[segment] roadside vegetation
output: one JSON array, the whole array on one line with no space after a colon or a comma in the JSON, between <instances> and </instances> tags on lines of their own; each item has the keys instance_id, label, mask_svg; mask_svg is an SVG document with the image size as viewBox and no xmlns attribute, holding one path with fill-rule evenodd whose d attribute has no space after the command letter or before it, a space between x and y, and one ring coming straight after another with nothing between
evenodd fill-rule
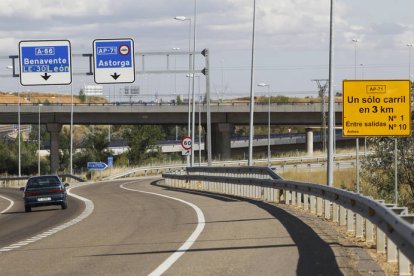
<instances>
[{"instance_id":1,"label":"roadside vegetation","mask_svg":"<svg viewBox=\"0 0 414 276\"><path fill-rule=\"evenodd\" d=\"M113 156L115 168L171 163L185 163L185 158L179 153L162 154L157 145L157 141L174 137L181 138L186 135L186 128L171 126L150 126L111 126L111 134L107 126L75 126L73 144L73 169L76 174L86 174L87 162L106 162L109 156ZM388 202L394 202L394 184L395 180L394 151L395 140L390 138L368 138L369 149L373 154L361 159L360 186L362 194L384 199ZM414 163L414 137L398 138L398 181L399 189L398 200L399 204L408 206L414 210L414 171L412 167ZM50 138L45 126L32 125L30 132L23 133L21 144L21 161L22 175L30 175L37 174L38 166L38 158L37 154L39 130L42 141L49 141ZM17 134L13 140L7 139L0 140L0 175L18 175L18 147ZM35 95L25 92L18 93L8 93L0 92L2 102L16 104L20 98L20 103L70 103L71 99L68 95L52 95L48 93L39 93ZM322 184L326 184L326 170L291 170L279 172L284 178L301 181L308 181ZM59 172L68 173L70 158L70 130L68 126L64 126L60 134L60 163ZM339 188L355 191L356 182L355 169L337 169L334 173L334 185ZM122 154L116 155L108 149L110 139L127 141L130 149ZM283 96L272 96L269 101L281 103L308 102L320 102L320 98L291 98ZM75 103L94 102L105 102L106 98L98 97L87 97L81 90L79 95L73 98ZM293 128L272 126L271 133L283 134L304 132L304 128ZM49 158L40 158L41 174L47 173L50 167ZM236 126L234 132L235 136L248 136L248 126ZM255 126L255 135L267 135L268 131L267 126ZM268 104L269 98L265 97L256 97L256 103L261 104ZM304 155L303 152L282 153L279 157ZM240 98L236 101L247 101L249 98ZM176 104L182 103L181 99L177 97ZM341 96L336 98L337 102L341 100ZM264 153L260 153L260 159ZM256 152L255 158L259 157Z\"/></svg>"}]
</instances>

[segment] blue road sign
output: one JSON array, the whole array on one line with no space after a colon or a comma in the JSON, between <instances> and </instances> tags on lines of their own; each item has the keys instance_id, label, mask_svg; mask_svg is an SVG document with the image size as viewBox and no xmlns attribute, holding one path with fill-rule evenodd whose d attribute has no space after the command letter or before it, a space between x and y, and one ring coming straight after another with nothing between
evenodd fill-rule
<instances>
[{"instance_id":1,"label":"blue road sign","mask_svg":"<svg viewBox=\"0 0 414 276\"><path fill-rule=\"evenodd\" d=\"M94 79L96 84L121 83L131 83L135 81L135 65L134 44L134 40L127 38L129 39L98 39L93 41L94 65Z\"/></svg>"},{"instance_id":2,"label":"blue road sign","mask_svg":"<svg viewBox=\"0 0 414 276\"><path fill-rule=\"evenodd\" d=\"M109 166L103 162L88 162L87 165L87 169L90 170L103 170L107 168Z\"/></svg>"},{"instance_id":3,"label":"blue road sign","mask_svg":"<svg viewBox=\"0 0 414 276\"><path fill-rule=\"evenodd\" d=\"M113 167L113 156L108 156L107 161L108 165L107 163L108 167Z\"/></svg>"},{"instance_id":4,"label":"blue road sign","mask_svg":"<svg viewBox=\"0 0 414 276\"><path fill-rule=\"evenodd\" d=\"M21 41L19 44L20 79L21 85L63 85L72 83L71 64L71 51L70 42L67 40L59 40L55 41L49 40L37 40L35 41Z\"/></svg>"}]
</instances>

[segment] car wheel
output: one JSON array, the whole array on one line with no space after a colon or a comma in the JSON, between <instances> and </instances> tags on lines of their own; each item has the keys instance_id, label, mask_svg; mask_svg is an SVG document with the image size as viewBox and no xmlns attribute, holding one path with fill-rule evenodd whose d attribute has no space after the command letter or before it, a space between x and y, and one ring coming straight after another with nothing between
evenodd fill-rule
<instances>
[{"instance_id":1,"label":"car wheel","mask_svg":"<svg viewBox=\"0 0 414 276\"><path fill-rule=\"evenodd\" d=\"M25 212L31 212L31 206L29 205L25 205Z\"/></svg>"},{"instance_id":2,"label":"car wheel","mask_svg":"<svg viewBox=\"0 0 414 276\"><path fill-rule=\"evenodd\" d=\"M67 202L66 201L62 203L61 206L62 209L67 209Z\"/></svg>"}]
</instances>

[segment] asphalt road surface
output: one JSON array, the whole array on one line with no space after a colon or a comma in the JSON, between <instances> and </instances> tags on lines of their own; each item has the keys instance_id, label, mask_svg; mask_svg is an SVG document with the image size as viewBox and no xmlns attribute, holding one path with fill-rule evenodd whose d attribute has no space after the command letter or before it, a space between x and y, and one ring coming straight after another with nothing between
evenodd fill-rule
<instances>
[{"instance_id":1,"label":"asphalt road surface","mask_svg":"<svg viewBox=\"0 0 414 276\"><path fill-rule=\"evenodd\" d=\"M62 210L58 207L48 207L34 208L32 213L24 213L20 192L15 189L0 189L0 213L11 205L9 199L15 202L11 208L0 214L0 275L7 275L222 275L353 275L358 273L347 248L335 239L335 235L321 227L317 232L283 207L244 199L197 192L175 190L151 184L155 179L147 178L87 184L74 188L69 192L88 199L89 203L77 198L70 197L68 210Z\"/></svg>"}]
</instances>

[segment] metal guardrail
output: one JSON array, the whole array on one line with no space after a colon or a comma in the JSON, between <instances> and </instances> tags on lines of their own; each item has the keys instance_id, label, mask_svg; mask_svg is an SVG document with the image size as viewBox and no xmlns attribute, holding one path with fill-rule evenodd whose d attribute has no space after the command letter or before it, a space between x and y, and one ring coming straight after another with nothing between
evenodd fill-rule
<instances>
[{"instance_id":1,"label":"metal guardrail","mask_svg":"<svg viewBox=\"0 0 414 276\"><path fill-rule=\"evenodd\" d=\"M26 180L30 178L32 176L19 176L21 177L15 176L11 176L13 177L0 177L0 181L3 182L19 180ZM78 176L69 174L58 174L58 176L62 178L62 177L71 178L77 181L81 182L85 182L86 181L82 178Z\"/></svg>"},{"instance_id":2,"label":"metal guardrail","mask_svg":"<svg viewBox=\"0 0 414 276\"><path fill-rule=\"evenodd\" d=\"M309 156L293 157L271 158L270 162L276 162L281 164L272 165L273 168L284 170L284 169L304 167L309 169L316 168L316 169L325 166L326 160L326 155L322 155L318 156ZM103 178L103 180L112 180L129 176L139 172L144 172L145 175L149 171L153 171L160 172L183 169L187 168L188 164L173 164L171 165L149 166L133 168L129 170ZM342 158L347 159L355 159L355 154L347 154L336 154L334 158L336 160L335 167L340 168L347 168L355 166L355 162L351 161L338 161ZM215 161L211 164L215 169L218 166L224 167L229 166L247 166L248 160L231 160L229 161ZM253 160L253 164L268 164L268 159L257 159ZM206 167L208 163L201 163L199 167ZM360 155L364 155L366 153L360 153ZM192 168L198 168L197 166Z\"/></svg>"},{"instance_id":3,"label":"metal guardrail","mask_svg":"<svg viewBox=\"0 0 414 276\"><path fill-rule=\"evenodd\" d=\"M299 206L311 213L346 227L349 234L376 246L377 253L385 254L389 263L398 263L399 275L410 275L414 258L414 215L408 213L408 208L387 204L381 200L374 200L373 198L340 189L317 184L284 180L268 167L222 167L218 168L206 167L194 167L182 171L163 173L167 185L174 187L207 191L251 198L284 204Z\"/></svg>"}]
</instances>

